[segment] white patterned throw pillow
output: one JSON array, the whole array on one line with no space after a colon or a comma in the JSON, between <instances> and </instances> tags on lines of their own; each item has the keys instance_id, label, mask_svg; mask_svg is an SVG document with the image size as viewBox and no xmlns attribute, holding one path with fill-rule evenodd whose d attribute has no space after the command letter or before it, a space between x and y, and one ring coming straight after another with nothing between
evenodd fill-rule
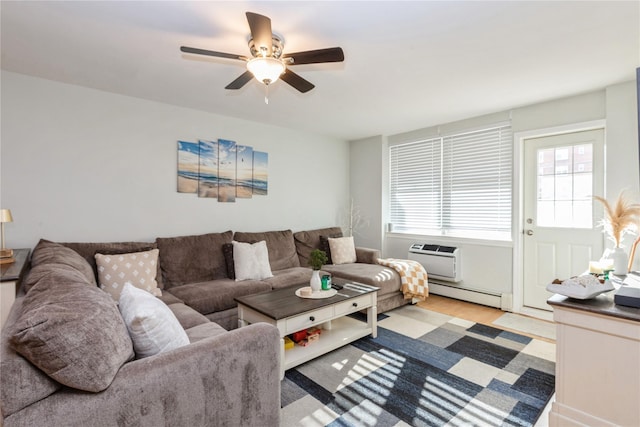
<instances>
[{"instance_id":1,"label":"white patterned throw pillow","mask_svg":"<svg viewBox=\"0 0 640 427\"><path fill-rule=\"evenodd\" d=\"M100 287L112 296L115 301L119 301L120 294L124 286L127 282L138 288L146 291L155 296L161 296L161 291L156 280L159 249L154 249L148 251L120 254L95 254L98 274L98 283Z\"/></svg>"},{"instance_id":2,"label":"white patterned throw pillow","mask_svg":"<svg viewBox=\"0 0 640 427\"><path fill-rule=\"evenodd\" d=\"M233 241L233 252L235 276L235 281L250 280L260 280L273 277L270 266L266 242L264 240L253 244Z\"/></svg>"},{"instance_id":3,"label":"white patterned throw pillow","mask_svg":"<svg viewBox=\"0 0 640 427\"><path fill-rule=\"evenodd\" d=\"M332 238L328 238L329 245L331 253L332 260L334 264L340 264L355 263L357 259L356 254L353 236L348 237Z\"/></svg>"}]
</instances>

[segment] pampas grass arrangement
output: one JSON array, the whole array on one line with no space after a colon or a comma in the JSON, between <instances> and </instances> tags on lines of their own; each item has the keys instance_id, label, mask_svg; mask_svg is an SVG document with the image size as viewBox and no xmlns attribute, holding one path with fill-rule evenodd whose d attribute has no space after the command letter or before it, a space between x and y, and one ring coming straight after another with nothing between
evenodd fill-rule
<instances>
[{"instance_id":1,"label":"pampas grass arrangement","mask_svg":"<svg viewBox=\"0 0 640 427\"><path fill-rule=\"evenodd\" d=\"M610 205L606 199L598 196L592 196L603 204L605 209L605 217L601 223L609 236L615 243L615 247L619 247L622 239L625 233L630 232L637 231L640 224L640 204L631 202L622 191L616 200L614 206Z\"/></svg>"}]
</instances>

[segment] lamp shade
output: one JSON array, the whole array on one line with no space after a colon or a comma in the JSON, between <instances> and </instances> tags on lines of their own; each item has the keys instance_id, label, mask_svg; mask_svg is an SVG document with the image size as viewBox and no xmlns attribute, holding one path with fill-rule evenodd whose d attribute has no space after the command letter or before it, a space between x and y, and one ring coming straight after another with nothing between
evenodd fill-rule
<instances>
[{"instance_id":1,"label":"lamp shade","mask_svg":"<svg viewBox=\"0 0 640 427\"><path fill-rule=\"evenodd\" d=\"M13 222L13 220L11 212L9 209L0 209L0 223L6 223Z\"/></svg>"},{"instance_id":2,"label":"lamp shade","mask_svg":"<svg viewBox=\"0 0 640 427\"><path fill-rule=\"evenodd\" d=\"M266 85L271 84L278 80L280 75L285 71L285 66L280 60L270 57L257 57L247 62L247 68L255 77L259 81Z\"/></svg>"}]
</instances>

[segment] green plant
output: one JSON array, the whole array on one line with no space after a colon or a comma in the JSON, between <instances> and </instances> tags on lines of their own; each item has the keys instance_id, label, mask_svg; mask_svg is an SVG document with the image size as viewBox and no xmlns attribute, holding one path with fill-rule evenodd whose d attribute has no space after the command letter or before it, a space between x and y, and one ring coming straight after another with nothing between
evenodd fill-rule
<instances>
[{"instance_id":1,"label":"green plant","mask_svg":"<svg viewBox=\"0 0 640 427\"><path fill-rule=\"evenodd\" d=\"M320 270L323 265L328 261L328 256L327 258L326 252L319 249L314 249L310 254L308 262L309 266L311 266L313 270Z\"/></svg>"}]
</instances>

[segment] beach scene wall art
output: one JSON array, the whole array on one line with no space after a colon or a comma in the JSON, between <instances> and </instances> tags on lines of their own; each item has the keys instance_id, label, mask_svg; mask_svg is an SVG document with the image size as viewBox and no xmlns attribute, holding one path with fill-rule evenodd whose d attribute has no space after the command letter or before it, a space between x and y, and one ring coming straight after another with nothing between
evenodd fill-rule
<instances>
[{"instance_id":1,"label":"beach scene wall art","mask_svg":"<svg viewBox=\"0 0 640 427\"><path fill-rule=\"evenodd\" d=\"M178 172L177 191L183 193L196 193L198 188L199 172L199 147L198 143L183 141L178 141Z\"/></svg>"},{"instance_id":2,"label":"beach scene wall art","mask_svg":"<svg viewBox=\"0 0 640 427\"><path fill-rule=\"evenodd\" d=\"M234 141L219 139L218 142L219 155L218 170L218 202L235 202L236 196L236 169L237 165L236 158L237 157L236 144Z\"/></svg>"},{"instance_id":3,"label":"beach scene wall art","mask_svg":"<svg viewBox=\"0 0 640 427\"><path fill-rule=\"evenodd\" d=\"M252 187L254 195L268 195L268 153L255 151L253 153L253 170Z\"/></svg>"},{"instance_id":4,"label":"beach scene wall art","mask_svg":"<svg viewBox=\"0 0 640 427\"><path fill-rule=\"evenodd\" d=\"M199 157L198 197L218 198L218 141L199 140L199 148L200 152Z\"/></svg>"},{"instance_id":5,"label":"beach scene wall art","mask_svg":"<svg viewBox=\"0 0 640 427\"><path fill-rule=\"evenodd\" d=\"M234 202L238 199L249 199L256 195L268 195L268 156L266 152L255 151L252 146L240 145L233 141L224 139L217 140L199 140L198 142L178 141L177 184L179 193L196 193L199 197L216 199L220 202Z\"/></svg>"},{"instance_id":6,"label":"beach scene wall art","mask_svg":"<svg viewBox=\"0 0 640 427\"><path fill-rule=\"evenodd\" d=\"M251 198L253 194L253 160L254 152L252 147L241 145L236 145L237 159L236 191L236 198Z\"/></svg>"}]
</instances>

